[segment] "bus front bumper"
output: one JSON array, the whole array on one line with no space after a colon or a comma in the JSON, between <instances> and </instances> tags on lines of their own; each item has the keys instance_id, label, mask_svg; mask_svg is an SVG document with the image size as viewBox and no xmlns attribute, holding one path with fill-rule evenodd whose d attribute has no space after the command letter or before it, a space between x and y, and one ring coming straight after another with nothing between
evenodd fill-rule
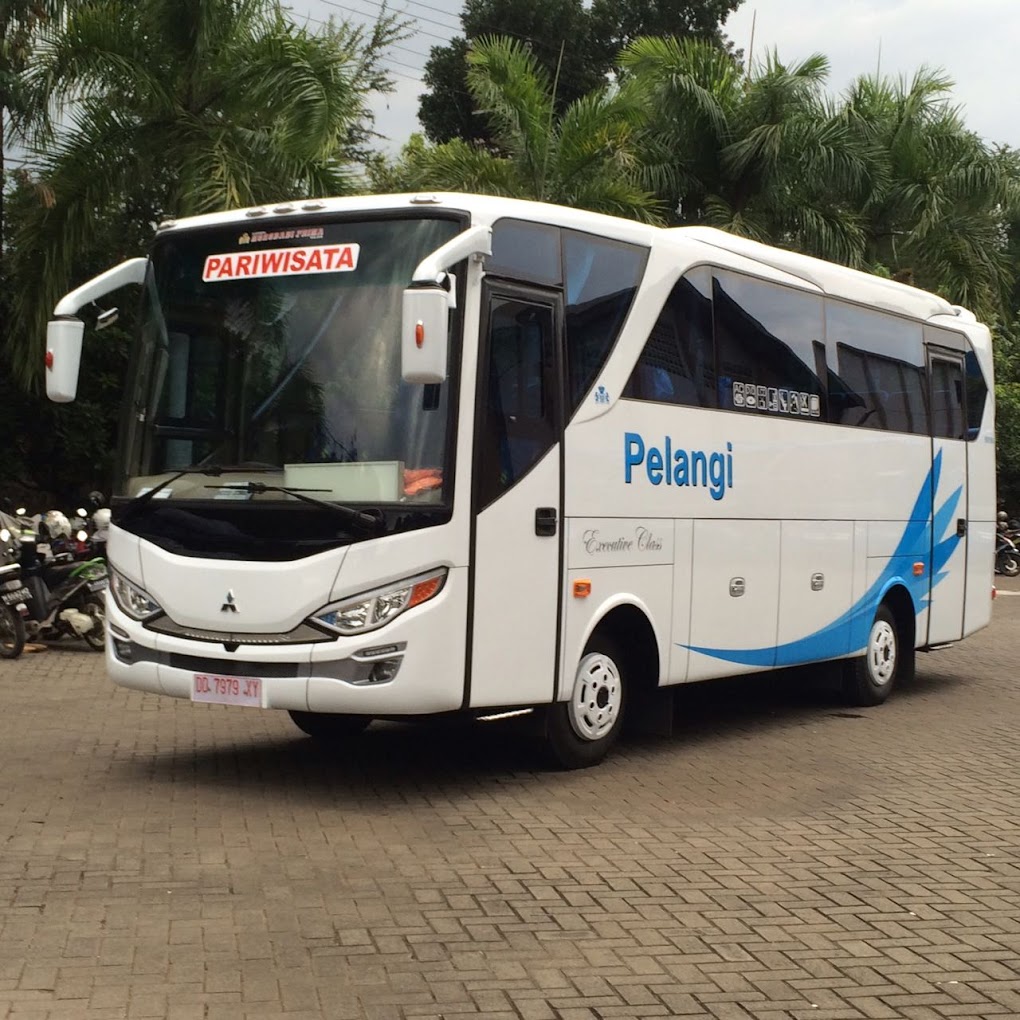
<instances>
[{"instance_id":1,"label":"bus front bumper","mask_svg":"<svg viewBox=\"0 0 1020 1020\"><path fill-rule=\"evenodd\" d=\"M180 698L277 709L376 716L424 715L460 709L464 693L466 571L451 570L446 586L437 598L402 615L386 626L363 635L314 644L268 645L241 642L232 653L219 642L193 640L154 632L123 613L108 593L106 671L115 683L126 688Z\"/></svg>"}]
</instances>

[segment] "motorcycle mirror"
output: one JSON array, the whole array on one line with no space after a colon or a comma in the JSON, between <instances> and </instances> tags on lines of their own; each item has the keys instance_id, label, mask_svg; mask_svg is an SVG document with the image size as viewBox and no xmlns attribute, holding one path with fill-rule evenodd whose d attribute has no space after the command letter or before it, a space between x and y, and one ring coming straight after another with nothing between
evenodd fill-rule
<instances>
[{"instance_id":1,"label":"motorcycle mirror","mask_svg":"<svg viewBox=\"0 0 1020 1020\"><path fill-rule=\"evenodd\" d=\"M83 530L79 530L76 535L78 542L85 542L88 537L87 532Z\"/></svg>"}]
</instances>

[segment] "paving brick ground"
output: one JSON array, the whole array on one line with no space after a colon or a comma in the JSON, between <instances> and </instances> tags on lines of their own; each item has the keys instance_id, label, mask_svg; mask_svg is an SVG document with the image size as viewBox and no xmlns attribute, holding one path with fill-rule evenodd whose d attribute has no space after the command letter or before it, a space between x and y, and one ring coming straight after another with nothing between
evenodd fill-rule
<instances>
[{"instance_id":1,"label":"paving brick ground","mask_svg":"<svg viewBox=\"0 0 1020 1020\"><path fill-rule=\"evenodd\" d=\"M346 1020L485 1016L494 1020L585 1020L636 1017L827 1020L1020 1016L1020 715L1020 593L998 599L993 626L961 647L922 658L917 681L879 710L847 710L823 687L767 678L684 691L675 737L632 739L600 769L570 774L543 772L512 728L375 726L353 748L325 754L294 729L285 715L199 706L121 691L105 681L98 655L59 647L0 666L0 1020L108 1020L151 1017L175 1020Z\"/></svg>"}]
</instances>

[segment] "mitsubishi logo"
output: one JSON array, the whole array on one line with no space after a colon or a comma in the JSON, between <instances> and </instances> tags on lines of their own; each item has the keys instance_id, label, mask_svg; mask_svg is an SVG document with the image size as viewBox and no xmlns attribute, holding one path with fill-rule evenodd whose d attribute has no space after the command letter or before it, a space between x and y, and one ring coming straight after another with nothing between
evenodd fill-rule
<instances>
[{"instance_id":1,"label":"mitsubishi logo","mask_svg":"<svg viewBox=\"0 0 1020 1020\"><path fill-rule=\"evenodd\" d=\"M235 602L234 594L232 590L228 590L220 611L225 612L237 613L238 609Z\"/></svg>"}]
</instances>

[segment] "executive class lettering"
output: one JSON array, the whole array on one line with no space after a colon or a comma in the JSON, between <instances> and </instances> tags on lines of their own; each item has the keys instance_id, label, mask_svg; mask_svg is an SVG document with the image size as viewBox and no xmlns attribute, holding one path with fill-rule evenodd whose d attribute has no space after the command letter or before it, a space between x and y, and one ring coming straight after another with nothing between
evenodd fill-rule
<instances>
[{"instance_id":1,"label":"executive class lettering","mask_svg":"<svg viewBox=\"0 0 1020 1020\"><path fill-rule=\"evenodd\" d=\"M589 529L584 532L582 540L585 551L590 555L635 551L644 552L662 551L663 545L662 540L656 536L648 529L639 525L635 530L633 538L618 537L610 539L603 539L599 529Z\"/></svg>"},{"instance_id":2,"label":"executive class lettering","mask_svg":"<svg viewBox=\"0 0 1020 1020\"><path fill-rule=\"evenodd\" d=\"M652 485L699 486L708 487L712 500L722 500L727 489L733 487L733 469L732 442L726 442L726 452L707 452L699 450L674 449L673 439L666 435L662 446L648 446L640 433L626 432L624 438L625 483L631 485L635 468L644 465L646 477Z\"/></svg>"}]
</instances>

